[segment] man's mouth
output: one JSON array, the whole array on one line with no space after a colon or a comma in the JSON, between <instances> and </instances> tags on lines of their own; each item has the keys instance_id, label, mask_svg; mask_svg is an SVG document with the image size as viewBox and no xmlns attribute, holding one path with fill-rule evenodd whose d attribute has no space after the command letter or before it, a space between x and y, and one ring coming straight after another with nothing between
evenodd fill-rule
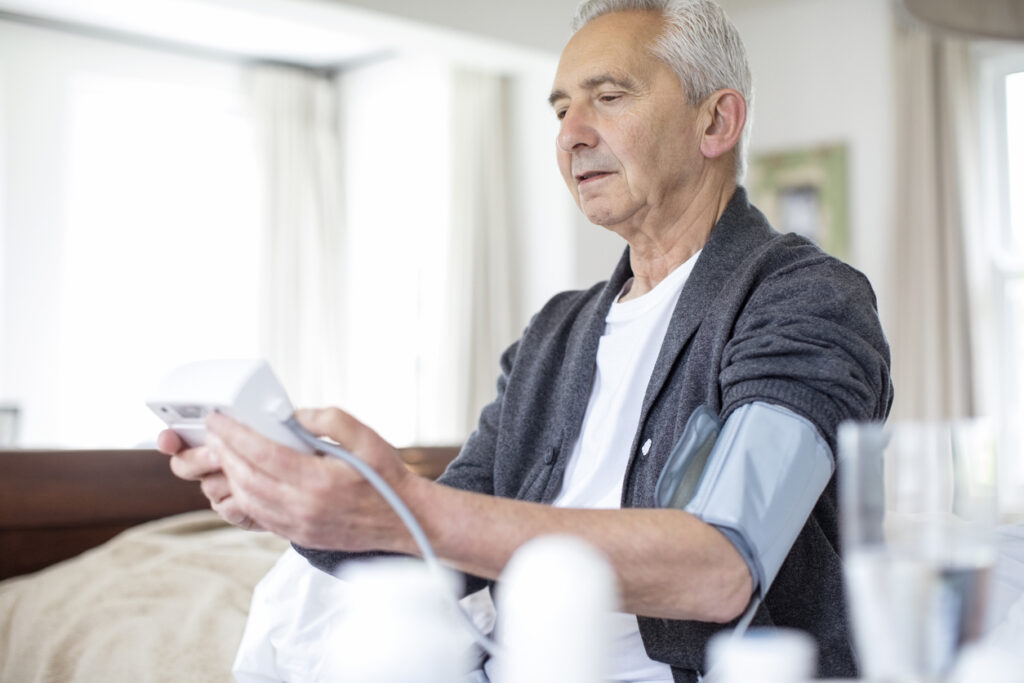
<instances>
[{"instance_id":1,"label":"man's mouth","mask_svg":"<svg viewBox=\"0 0 1024 683\"><path fill-rule=\"evenodd\" d=\"M578 184L581 184L611 175L611 172L601 171L592 171L575 175Z\"/></svg>"}]
</instances>

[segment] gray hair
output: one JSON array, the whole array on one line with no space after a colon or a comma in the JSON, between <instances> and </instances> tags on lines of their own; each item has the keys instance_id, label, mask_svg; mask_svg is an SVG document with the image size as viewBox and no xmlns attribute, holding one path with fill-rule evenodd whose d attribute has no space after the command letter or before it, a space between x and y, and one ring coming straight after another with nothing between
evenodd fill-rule
<instances>
[{"instance_id":1,"label":"gray hair","mask_svg":"<svg viewBox=\"0 0 1024 683\"><path fill-rule=\"evenodd\" d=\"M659 11L665 19L666 29L651 48L652 54L670 67L679 77L690 104L696 105L717 90L724 88L735 89L745 98L747 106L747 121L740 140L735 149L735 175L737 182L742 181L746 168L746 153L753 116L753 85L744 47L738 31L720 7L710 0L583 0L577 8L571 26L574 33L595 17L610 13L633 10Z\"/></svg>"}]
</instances>

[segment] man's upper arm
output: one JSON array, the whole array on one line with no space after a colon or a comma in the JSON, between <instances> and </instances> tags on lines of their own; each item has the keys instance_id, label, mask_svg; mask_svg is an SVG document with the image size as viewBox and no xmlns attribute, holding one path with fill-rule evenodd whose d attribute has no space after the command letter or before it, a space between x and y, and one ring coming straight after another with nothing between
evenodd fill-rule
<instances>
[{"instance_id":1,"label":"man's upper arm","mask_svg":"<svg viewBox=\"0 0 1024 683\"><path fill-rule=\"evenodd\" d=\"M724 349L720 375L723 418L745 403L764 401L783 406L813 422L834 452L836 428L844 419L877 420L885 418L892 401L888 346L881 329L872 289L862 274L834 259L823 257L804 265L782 270L770 275L752 294L736 324L733 336Z\"/></svg>"},{"instance_id":2,"label":"man's upper arm","mask_svg":"<svg viewBox=\"0 0 1024 683\"><path fill-rule=\"evenodd\" d=\"M685 506L685 510L719 529L736 548L750 569L754 587L763 598L834 471L833 455L813 424L785 408L761 402L741 406L727 420L704 467L697 490Z\"/></svg>"}]
</instances>

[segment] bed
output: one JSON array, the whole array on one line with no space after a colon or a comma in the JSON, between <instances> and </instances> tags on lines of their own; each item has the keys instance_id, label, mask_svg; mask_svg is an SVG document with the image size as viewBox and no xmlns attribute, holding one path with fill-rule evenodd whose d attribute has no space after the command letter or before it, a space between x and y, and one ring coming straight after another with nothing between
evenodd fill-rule
<instances>
[{"instance_id":1,"label":"bed","mask_svg":"<svg viewBox=\"0 0 1024 683\"><path fill-rule=\"evenodd\" d=\"M288 543L272 534L247 532L228 526L210 511L197 485L176 479L169 471L166 456L151 450L95 451L21 451L0 452L0 683L71 681L160 681L221 682L231 680L230 668L245 624L253 588L286 549ZM457 447L401 448L401 455L411 470L423 476L436 477L458 451Z\"/></svg>"}]
</instances>

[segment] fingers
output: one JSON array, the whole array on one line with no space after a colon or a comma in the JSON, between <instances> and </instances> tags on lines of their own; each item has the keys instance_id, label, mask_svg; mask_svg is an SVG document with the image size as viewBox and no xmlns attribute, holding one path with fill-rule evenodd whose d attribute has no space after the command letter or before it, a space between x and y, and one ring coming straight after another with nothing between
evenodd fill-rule
<instances>
[{"instance_id":1,"label":"fingers","mask_svg":"<svg viewBox=\"0 0 1024 683\"><path fill-rule=\"evenodd\" d=\"M197 481L212 473L220 472L220 466L215 455L207 447L186 448L186 444L177 433L168 429L159 433L157 439L157 450L171 456L170 467L173 473L180 478L191 481Z\"/></svg>"},{"instance_id":2,"label":"fingers","mask_svg":"<svg viewBox=\"0 0 1024 683\"><path fill-rule=\"evenodd\" d=\"M203 477L200 482L200 487L204 495L210 500L211 504L219 504L227 498L231 496L231 488L226 476L222 471Z\"/></svg>"},{"instance_id":3,"label":"fingers","mask_svg":"<svg viewBox=\"0 0 1024 683\"><path fill-rule=\"evenodd\" d=\"M323 409L305 409L296 411L295 415L300 424L315 435L332 439L348 450L355 452L361 450L373 440L381 439L372 429L341 409L332 407Z\"/></svg>"},{"instance_id":4,"label":"fingers","mask_svg":"<svg viewBox=\"0 0 1024 683\"><path fill-rule=\"evenodd\" d=\"M180 478L191 481L198 481L209 475L221 471L220 463L216 455L209 447L204 446L196 448L181 450L170 457L170 467L173 473Z\"/></svg>"},{"instance_id":5,"label":"fingers","mask_svg":"<svg viewBox=\"0 0 1024 683\"><path fill-rule=\"evenodd\" d=\"M412 475L392 445L382 438L378 433L349 414L337 408L299 410L295 414L297 420L312 433L328 437L369 465L397 491Z\"/></svg>"},{"instance_id":6,"label":"fingers","mask_svg":"<svg viewBox=\"0 0 1024 683\"><path fill-rule=\"evenodd\" d=\"M290 538L296 516L301 516L311 493L274 478L244 458L224 447L220 455L226 481L231 494L213 507L231 523L241 526L247 523L255 524L259 519L259 526ZM223 491L219 483L213 482L210 486L211 492ZM313 464L318 461L312 457L292 454Z\"/></svg>"},{"instance_id":7,"label":"fingers","mask_svg":"<svg viewBox=\"0 0 1024 683\"><path fill-rule=\"evenodd\" d=\"M208 447L223 470L224 481L213 479L204 485L204 492L214 503L213 508L230 523L249 528L254 524L304 545L356 549L385 548L399 535L397 517L372 486L354 469L337 459L313 457L273 442L250 428L221 413L207 416ZM321 410L305 410L296 414L301 424L315 434L329 437L367 462L398 491L404 477L411 477L392 447L371 429L341 410L332 408Z\"/></svg>"},{"instance_id":8,"label":"fingers","mask_svg":"<svg viewBox=\"0 0 1024 683\"><path fill-rule=\"evenodd\" d=\"M229 496L217 503L212 504L211 507L219 516L230 524L246 530L255 531L261 531L266 530L262 526L240 508L233 496Z\"/></svg>"},{"instance_id":9,"label":"fingers","mask_svg":"<svg viewBox=\"0 0 1024 683\"><path fill-rule=\"evenodd\" d=\"M306 453L302 453L273 442L249 427L231 418L221 414L211 414L206 421L207 431L211 435L208 445L223 464L229 454L245 460L252 467L265 473L274 479L297 486L301 485L311 476L309 472L310 464L307 460L317 460Z\"/></svg>"},{"instance_id":10,"label":"fingers","mask_svg":"<svg viewBox=\"0 0 1024 683\"><path fill-rule=\"evenodd\" d=\"M225 415L215 414L207 417L208 446L223 470L237 504L254 516L287 509L301 502L302 498L326 483L328 476L323 470L324 460L299 452L271 441L249 427Z\"/></svg>"},{"instance_id":11,"label":"fingers","mask_svg":"<svg viewBox=\"0 0 1024 683\"><path fill-rule=\"evenodd\" d=\"M169 455L175 455L184 448L185 444L177 433L169 429L160 432L157 437L156 444L159 451Z\"/></svg>"},{"instance_id":12,"label":"fingers","mask_svg":"<svg viewBox=\"0 0 1024 683\"><path fill-rule=\"evenodd\" d=\"M361 423L349 414L338 408L331 408L320 409L316 408L302 409L295 411L295 417L306 429L318 436L327 436L333 438L340 435L351 434Z\"/></svg>"},{"instance_id":13,"label":"fingers","mask_svg":"<svg viewBox=\"0 0 1024 683\"><path fill-rule=\"evenodd\" d=\"M170 455L170 467L173 473L180 478L191 481L199 481L201 490L211 504L211 508L227 522L247 530L264 530L262 526L244 511L232 494L231 485L223 470L218 454L210 447L187 448L180 436L171 430L164 430L157 436L157 450ZM211 442L217 444L215 437Z\"/></svg>"},{"instance_id":14,"label":"fingers","mask_svg":"<svg viewBox=\"0 0 1024 683\"><path fill-rule=\"evenodd\" d=\"M227 522L248 530L264 530L259 524L244 512L233 498L229 482L222 471L203 478L200 484L201 490L211 503L211 508L221 516Z\"/></svg>"}]
</instances>

